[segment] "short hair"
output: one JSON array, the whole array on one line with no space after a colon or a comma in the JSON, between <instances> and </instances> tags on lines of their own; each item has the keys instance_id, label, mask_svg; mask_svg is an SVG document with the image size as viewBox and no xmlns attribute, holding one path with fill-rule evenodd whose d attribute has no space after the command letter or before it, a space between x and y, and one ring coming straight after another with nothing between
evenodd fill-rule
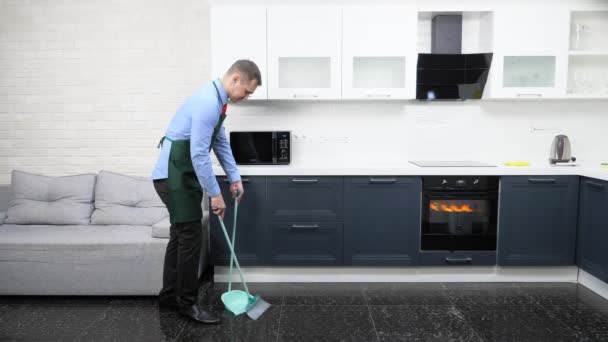
<instances>
[{"instance_id":1,"label":"short hair","mask_svg":"<svg viewBox=\"0 0 608 342\"><path fill-rule=\"evenodd\" d=\"M250 81L255 79L258 86L262 85L261 73L257 65L253 61L249 60L243 60L238 60L232 64L226 73L230 74L234 72L238 72L246 77Z\"/></svg>"}]
</instances>

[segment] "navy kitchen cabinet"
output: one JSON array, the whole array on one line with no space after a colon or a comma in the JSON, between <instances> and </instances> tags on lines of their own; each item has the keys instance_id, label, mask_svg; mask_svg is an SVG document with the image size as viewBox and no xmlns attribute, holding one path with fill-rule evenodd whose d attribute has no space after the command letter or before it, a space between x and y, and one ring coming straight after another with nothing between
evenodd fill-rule
<instances>
[{"instance_id":1,"label":"navy kitchen cabinet","mask_svg":"<svg viewBox=\"0 0 608 342\"><path fill-rule=\"evenodd\" d=\"M587 178L582 178L580 184L579 218L578 225L578 263L580 268L600 279L608 282L608 182Z\"/></svg>"},{"instance_id":2,"label":"navy kitchen cabinet","mask_svg":"<svg viewBox=\"0 0 608 342\"><path fill-rule=\"evenodd\" d=\"M271 224L270 231L270 254L269 261L271 265L292 266L339 266L343 264L342 257L343 236L342 223L302 222L276 222Z\"/></svg>"},{"instance_id":3,"label":"navy kitchen cabinet","mask_svg":"<svg viewBox=\"0 0 608 342\"><path fill-rule=\"evenodd\" d=\"M419 249L420 237L420 217L422 182L419 177L345 177L345 187L344 194L345 208L344 235L345 239L344 260L346 265L372 266L377 265L387 266L396 265L415 265Z\"/></svg>"},{"instance_id":4,"label":"navy kitchen cabinet","mask_svg":"<svg viewBox=\"0 0 608 342\"><path fill-rule=\"evenodd\" d=\"M235 249L240 265L262 265L266 262L265 258L268 234L267 208L266 183L266 177L242 177L243 186L246 191L238 208L237 227ZM230 251L227 245L217 217L211 213L210 225L211 257L214 265L229 265L230 259ZM224 200L227 206L224 218L226 227L231 237L234 217L234 201L229 190L230 183L226 177L217 177Z\"/></svg>"},{"instance_id":5,"label":"navy kitchen cabinet","mask_svg":"<svg viewBox=\"0 0 608 342\"><path fill-rule=\"evenodd\" d=\"M271 221L276 222L298 222L302 221L329 222L341 221L343 212L343 177L292 176L288 177L278 176L269 178L268 193Z\"/></svg>"},{"instance_id":6,"label":"navy kitchen cabinet","mask_svg":"<svg viewBox=\"0 0 608 342\"><path fill-rule=\"evenodd\" d=\"M316 266L325 265L338 266L343 264L343 225L341 221L343 216L343 177L322 176L278 176L268 178L269 226L269 245L267 259L270 265L293 266Z\"/></svg>"},{"instance_id":7,"label":"navy kitchen cabinet","mask_svg":"<svg viewBox=\"0 0 608 342\"><path fill-rule=\"evenodd\" d=\"M554 266L575 265L576 233L578 209L578 192L579 176L509 176L501 178L499 207L498 246L498 264L506 266Z\"/></svg>"}]
</instances>

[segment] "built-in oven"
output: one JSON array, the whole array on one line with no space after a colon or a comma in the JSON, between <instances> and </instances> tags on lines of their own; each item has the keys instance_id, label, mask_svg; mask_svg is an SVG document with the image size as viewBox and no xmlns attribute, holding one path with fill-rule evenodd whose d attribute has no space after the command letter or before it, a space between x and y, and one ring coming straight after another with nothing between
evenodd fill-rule
<instances>
[{"instance_id":1,"label":"built-in oven","mask_svg":"<svg viewBox=\"0 0 608 342\"><path fill-rule=\"evenodd\" d=\"M431 264L443 263L448 264L475 264L473 257L486 258L481 264L494 264L497 241L499 176L424 176L423 181L420 252L424 265L425 260Z\"/></svg>"},{"instance_id":2,"label":"built-in oven","mask_svg":"<svg viewBox=\"0 0 608 342\"><path fill-rule=\"evenodd\" d=\"M237 164L246 165L283 165L290 164L291 158L291 135L289 131L232 131L230 134L230 143L233 155Z\"/></svg>"}]
</instances>

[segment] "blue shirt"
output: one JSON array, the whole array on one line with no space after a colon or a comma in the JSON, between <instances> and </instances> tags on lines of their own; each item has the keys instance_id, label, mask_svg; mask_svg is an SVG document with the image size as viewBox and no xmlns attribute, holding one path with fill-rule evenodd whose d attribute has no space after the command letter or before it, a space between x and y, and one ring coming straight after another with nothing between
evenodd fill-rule
<instances>
[{"instance_id":1,"label":"blue shirt","mask_svg":"<svg viewBox=\"0 0 608 342\"><path fill-rule=\"evenodd\" d=\"M190 140L191 158L196 175L202 188L210 196L220 195L220 189L214 174L209 149L214 129L218 122L223 105L228 101L227 94L223 86L218 79L201 88L188 98L184 102L177 111L171 121L165 135L168 139L164 140L159 158L152 174L152 179L163 179L168 178L168 163L171 146L171 140ZM240 175L225 133L225 129L222 125L213 145L213 149L223 169L231 182L240 181ZM213 83L217 86L220 95L219 99Z\"/></svg>"}]
</instances>

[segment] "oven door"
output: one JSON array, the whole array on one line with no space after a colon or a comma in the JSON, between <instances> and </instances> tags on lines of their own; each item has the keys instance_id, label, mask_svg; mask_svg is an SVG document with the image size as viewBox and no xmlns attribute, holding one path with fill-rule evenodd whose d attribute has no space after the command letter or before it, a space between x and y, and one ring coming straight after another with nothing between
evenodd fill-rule
<instances>
[{"instance_id":1,"label":"oven door","mask_svg":"<svg viewBox=\"0 0 608 342\"><path fill-rule=\"evenodd\" d=\"M447 250L451 251L466 250L472 250L489 251L496 250L497 230L497 209L498 196L496 192L430 192L424 192L423 203L421 233L421 250Z\"/></svg>"}]
</instances>

